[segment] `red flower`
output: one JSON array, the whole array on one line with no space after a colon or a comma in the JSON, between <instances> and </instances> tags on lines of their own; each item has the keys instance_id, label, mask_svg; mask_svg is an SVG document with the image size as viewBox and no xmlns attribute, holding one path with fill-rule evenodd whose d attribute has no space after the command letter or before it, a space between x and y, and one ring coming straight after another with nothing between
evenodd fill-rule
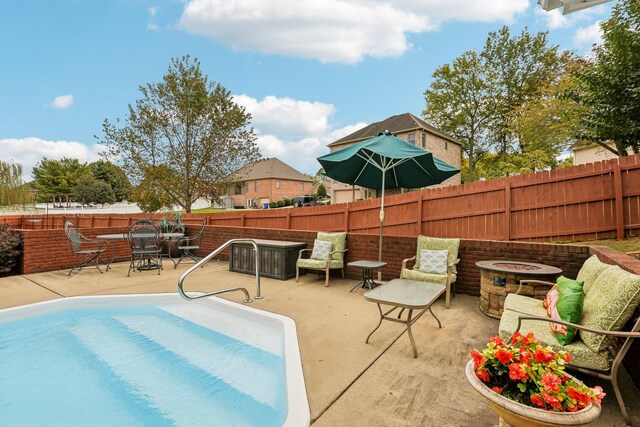
<instances>
[{"instance_id":1,"label":"red flower","mask_svg":"<svg viewBox=\"0 0 640 427\"><path fill-rule=\"evenodd\" d=\"M515 380L526 380L528 376L526 372L521 368L520 364L516 363L512 363L509 367L509 375L510 379Z\"/></svg>"},{"instance_id":2,"label":"red flower","mask_svg":"<svg viewBox=\"0 0 640 427\"><path fill-rule=\"evenodd\" d=\"M532 403L540 407L544 407L543 408L546 406L540 395L534 394L530 397Z\"/></svg>"},{"instance_id":3,"label":"red flower","mask_svg":"<svg viewBox=\"0 0 640 427\"><path fill-rule=\"evenodd\" d=\"M537 342L533 333L528 333L525 338L524 341L528 344L532 344Z\"/></svg>"},{"instance_id":4,"label":"red flower","mask_svg":"<svg viewBox=\"0 0 640 427\"><path fill-rule=\"evenodd\" d=\"M520 354L520 363L524 363L524 364L528 365L530 364L529 360L531 357L531 353L528 351L521 349Z\"/></svg>"},{"instance_id":5,"label":"red flower","mask_svg":"<svg viewBox=\"0 0 640 427\"><path fill-rule=\"evenodd\" d=\"M558 392L561 381L559 377L553 374L544 373L541 377L541 381L546 391L551 392Z\"/></svg>"},{"instance_id":6,"label":"red flower","mask_svg":"<svg viewBox=\"0 0 640 427\"><path fill-rule=\"evenodd\" d=\"M498 346L503 344L503 342L502 338L498 336L495 336L490 338L490 342L492 342L496 344Z\"/></svg>"},{"instance_id":7,"label":"red flower","mask_svg":"<svg viewBox=\"0 0 640 427\"><path fill-rule=\"evenodd\" d=\"M541 391L541 394L545 402L550 405L555 409L557 409L561 410L562 406L558 399L544 391Z\"/></svg>"},{"instance_id":8,"label":"red flower","mask_svg":"<svg viewBox=\"0 0 640 427\"><path fill-rule=\"evenodd\" d=\"M575 405L568 404L566 407L566 409L570 412L576 412L579 408L577 404Z\"/></svg>"},{"instance_id":9,"label":"red flower","mask_svg":"<svg viewBox=\"0 0 640 427\"><path fill-rule=\"evenodd\" d=\"M513 344L517 343L521 338L522 336L520 332L516 332L512 337L511 342Z\"/></svg>"},{"instance_id":10,"label":"red flower","mask_svg":"<svg viewBox=\"0 0 640 427\"><path fill-rule=\"evenodd\" d=\"M509 362L513 359L513 354L508 351L501 348L495 354L496 358L503 364L507 364Z\"/></svg>"},{"instance_id":11,"label":"red flower","mask_svg":"<svg viewBox=\"0 0 640 427\"><path fill-rule=\"evenodd\" d=\"M569 363L572 359L571 355L567 352L564 352L563 354L563 358L565 362Z\"/></svg>"},{"instance_id":12,"label":"red flower","mask_svg":"<svg viewBox=\"0 0 640 427\"><path fill-rule=\"evenodd\" d=\"M552 361L554 357L553 352L549 351L546 351L542 349L537 349L534 354L534 360L539 363L548 362Z\"/></svg>"},{"instance_id":13,"label":"red flower","mask_svg":"<svg viewBox=\"0 0 640 427\"><path fill-rule=\"evenodd\" d=\"M481 369L479 369L476 371L476 375L481 381L485 382L489 382L490 381L490 377L489 373L485 370Z\"/></svg>"},{"instance_id":14,"label":"red flower","mask_svg":"<svg viewBox=\"0 0 640 427\"><path fill-rule=\"evenodd\" d=\"M486 361L482 354L475 350L473 350L469 353L474 361L474 365L475 369L477 369L485 363Z\"/></svg>"},{"instance_id":15,"label":"red flower","mask_svg":"<svg viewBox=\"0 0 640 427\"><path fill-rule=\"evenodd\" d=\"M492 386L492 390L497 393L500 394L502 392L503 388L500 388L496 386L494 386L493 388Z\"/></svg>"}]
</instances>

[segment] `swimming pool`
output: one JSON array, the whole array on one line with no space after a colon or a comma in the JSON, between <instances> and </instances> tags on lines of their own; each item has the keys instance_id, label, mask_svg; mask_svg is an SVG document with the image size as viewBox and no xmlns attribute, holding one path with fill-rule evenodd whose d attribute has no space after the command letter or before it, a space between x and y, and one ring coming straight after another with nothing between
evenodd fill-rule
<instances>
[{"instance_id":1,"label":"swimming pool","mask_svg":"<svg viewBox=\"0 0 640 427\"><path fill-rule=\"evenodd\" d=\"M292 426L309 425L309 412L294 323L292 319L215 298L208 298L196 301L184 301L174 294L143 295L67 298L0 311L0 425L119 425L185 425Z\"/></svg>"}]
</instances>

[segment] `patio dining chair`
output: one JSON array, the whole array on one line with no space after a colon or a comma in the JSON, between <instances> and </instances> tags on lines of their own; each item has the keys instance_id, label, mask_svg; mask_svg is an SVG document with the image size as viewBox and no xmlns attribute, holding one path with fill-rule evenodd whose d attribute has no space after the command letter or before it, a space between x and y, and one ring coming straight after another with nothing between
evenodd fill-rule
<instances>
[{"instance_id":1,"label":"patio dining chair","mask_svg":"<svg viewBox=\"0 0 640 427\"><path fill-rule=\"evenodd\" d=\"M109 241L101 241L85 237L74 223L70 221L66 221L64 227L66 237L70 240L72 251L74 255L80 255L84 257L82 261L71 269L68 274L70 275L75 270L81 271L83 267L89 264L93 264L102 274L99 264L102 261L106 266L107 272L111 266L102 258L102 254L107 250L110 245Z\"/></svg>"},{"instance_id":2,"label":"patio dining chair","mask_svg":"<svg viewBox=\"0 0 640 427\"><path fill-rule=\"evenodd\" d=\"M203 258L193 252L199 250L203 233L206 225L206 221L203 221L200 229L195 235L191 236L185 236L178 238L178 249L182 251L182 253L178 261L175 263L174 268L176 268L182 261L186 257L191 259L196 262Z\"/></svg>"},{"instance_id":3,"label":"patio dining chair","mask_svg":"<svg viewBox=\"0 0 640 427\"><path fill-rule=\"evenodd\" d=\"M128 239L131 249L130 265L127 276L129 277L131 270L143 270L158 269L158 276L162 267L162 260L160 254L161 250L160 241L160 229L154 223L142 222L131 224L128 231Z\"/></svg>"}]
</instances>

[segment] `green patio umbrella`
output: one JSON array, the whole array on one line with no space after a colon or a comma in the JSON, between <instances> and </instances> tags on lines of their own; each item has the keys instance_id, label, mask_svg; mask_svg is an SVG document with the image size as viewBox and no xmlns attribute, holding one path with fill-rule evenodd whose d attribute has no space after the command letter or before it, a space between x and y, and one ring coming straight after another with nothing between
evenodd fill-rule
<instances>
[{"instance_id":1,"label":"green patio umbrella","mask_svg":"<svg viewBox=\"0 0 640 427\"><path fill-rule=\"evenodd\" d=\"M344 183L382 190L380 216L379 261L382 257L382 238L384 218L384 190L396 188L420 188L440 183L461 171L433 156L430 152L415 146L389 133L385 132L369 139L355 144L338 151L319 157L318 160L324 169L325 175Z\"/></svg>"}]
</instances>

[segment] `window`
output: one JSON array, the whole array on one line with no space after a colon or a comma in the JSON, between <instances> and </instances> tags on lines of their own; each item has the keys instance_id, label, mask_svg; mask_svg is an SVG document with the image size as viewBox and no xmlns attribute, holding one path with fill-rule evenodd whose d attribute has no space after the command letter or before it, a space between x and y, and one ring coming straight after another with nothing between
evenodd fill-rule
<instances>
[{"instance_id":1,"label":"window","mask_svg":"<svg viewBox=\"0 0 640 427\"><path fill-rule=\"evenodd\" d=\"M300 185L300 190L304 190L304 183L301 182Z\"/></svg>"},{"instance_id":2,"label":"window","mask_svg":"<svg viewBox=\"0 0 640 427\"><path fill-rule=\"evenodd\" d=\"M256 180L254 183L254 192L257 192L258 190L258 183Z\"/></svg>"},{"instance_id":3,"label":"window","mask_svg":"<svg viewBox=\"0 0 640 427\"><path fill-rule=\"evenodd\" d=\"M235 187L234 194L239 195L239 194L243 194L243 185L241 184L237 184Z\"/></svg>"},{"instance_id":4,"label":"window","mask_svg":"<svg viewBox=\"0 0 640 427\"><path fill-rule=\"evenodd\" d=\"M408 134L408 142L415 145L416 140L415 136L415 132L413 133Z\"/></svg>"},{"instance_id":5,"label":"window","mask_svg":"<svg viewBox=\"0 0 640 427\"><path fill-rule=\"evenodd\" d=\"M280 182L279 180L276 180L276 188L280 188L281 183Z\"/></svg>"},{"instance_id":6,"label":"window","mask_svg":"<svg viewBox=\"0 0 640 427\"><path fill-rule=\"evenodd\" d=\"M426 134L424 133L422 133L422 148L426 149Z\"/></svg>"}]
</instances>

